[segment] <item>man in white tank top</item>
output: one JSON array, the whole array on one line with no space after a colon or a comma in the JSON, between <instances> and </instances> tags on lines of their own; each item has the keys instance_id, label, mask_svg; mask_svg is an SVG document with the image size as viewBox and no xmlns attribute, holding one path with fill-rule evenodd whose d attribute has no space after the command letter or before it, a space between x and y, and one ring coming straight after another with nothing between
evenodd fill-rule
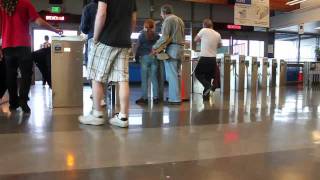
<instances>
[{"instance_id":1,"label":"man in white tank top","mask_svg":"<svg viewBox=\"0 0 320 180\"><path fill-rule=\"evenodd\" d=\"M194 40L196 42L201 42L201 46L200 57L198 64L195 70L195 75L196 77L201 83L204 86L203 97L204 100L208 100L210 95L210 90L214 91L217 87L217 83L214 82L218 80L219 76L215 78L215 76L218 66L217 68L216 59L217 49L221 47L222 43L221 42L221 35L213 29L213 24L211 20L206 18L203 22L203 27L197 35Z\"/></svg>"}]
</instances>

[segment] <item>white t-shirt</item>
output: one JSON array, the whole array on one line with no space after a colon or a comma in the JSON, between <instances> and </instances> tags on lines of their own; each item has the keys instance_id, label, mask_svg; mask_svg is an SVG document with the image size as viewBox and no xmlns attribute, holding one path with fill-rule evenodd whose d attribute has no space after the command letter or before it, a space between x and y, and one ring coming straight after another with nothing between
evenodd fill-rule
<instances>
[{"instance_id":1,"label":"white t-shirt","mask_svg":"<svg viewBox=\"0 0 320 180\"><path fill-rule=\"evenodd\" d=\"M201 40L201 47L200 56L203 57L216 57L218 45L221 43L221 36L219 33L212 29L208 28L204 28L202 29L201 29L197 36L199 36Z\"/></svg>"}]
</instances>

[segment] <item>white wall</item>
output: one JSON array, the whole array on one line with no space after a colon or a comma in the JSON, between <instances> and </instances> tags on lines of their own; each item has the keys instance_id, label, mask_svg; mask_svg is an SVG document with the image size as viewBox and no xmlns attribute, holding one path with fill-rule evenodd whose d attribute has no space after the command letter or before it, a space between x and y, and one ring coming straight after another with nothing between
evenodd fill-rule
<instances>
[{"instance_id":1,"label":"white wall","mask_svg":"<svg viewBox=\"0 0 320 180\"><path fill-rule=\"evenodd\" d=\"M320 0L308 0L305 2L301 3L301 7L300 5L301 9L309 7L319 6L320 4Z\"/></svg>"}]
</instances>

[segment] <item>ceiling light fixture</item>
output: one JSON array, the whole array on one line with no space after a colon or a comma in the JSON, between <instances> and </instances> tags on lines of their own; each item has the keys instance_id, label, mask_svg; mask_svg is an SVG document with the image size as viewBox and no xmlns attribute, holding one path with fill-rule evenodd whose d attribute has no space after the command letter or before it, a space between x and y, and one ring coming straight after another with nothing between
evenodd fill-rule
<instances>
[{"instance_id":1,"label":"ceiling light fixture","mask_svg":"<svg viewBox=\"0 0 320 180\"><path fill-rule=\"evenodd\" d=\"M308 1L306 0L292 0L288 2L287 1L286 5L290 5L290 6L302 3L303 2Z\"/></svg>"}]
</instances>

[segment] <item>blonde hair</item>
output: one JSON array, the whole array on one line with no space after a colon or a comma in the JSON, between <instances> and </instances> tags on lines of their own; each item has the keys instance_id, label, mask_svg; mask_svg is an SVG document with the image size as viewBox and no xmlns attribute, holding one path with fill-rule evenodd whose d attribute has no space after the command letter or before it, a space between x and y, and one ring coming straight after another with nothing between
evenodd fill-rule
<instances>
[{"instance_id":1,"label":"blonde hair","mask_svg":"<svg viewBox=\"0 0 320 180\"><path fill-rule=\"evenodd\" d=\"M203 20L203 24L204 28L213 28L213 23L211 19L207 18Z\"/></svg>"}]
</instances>

